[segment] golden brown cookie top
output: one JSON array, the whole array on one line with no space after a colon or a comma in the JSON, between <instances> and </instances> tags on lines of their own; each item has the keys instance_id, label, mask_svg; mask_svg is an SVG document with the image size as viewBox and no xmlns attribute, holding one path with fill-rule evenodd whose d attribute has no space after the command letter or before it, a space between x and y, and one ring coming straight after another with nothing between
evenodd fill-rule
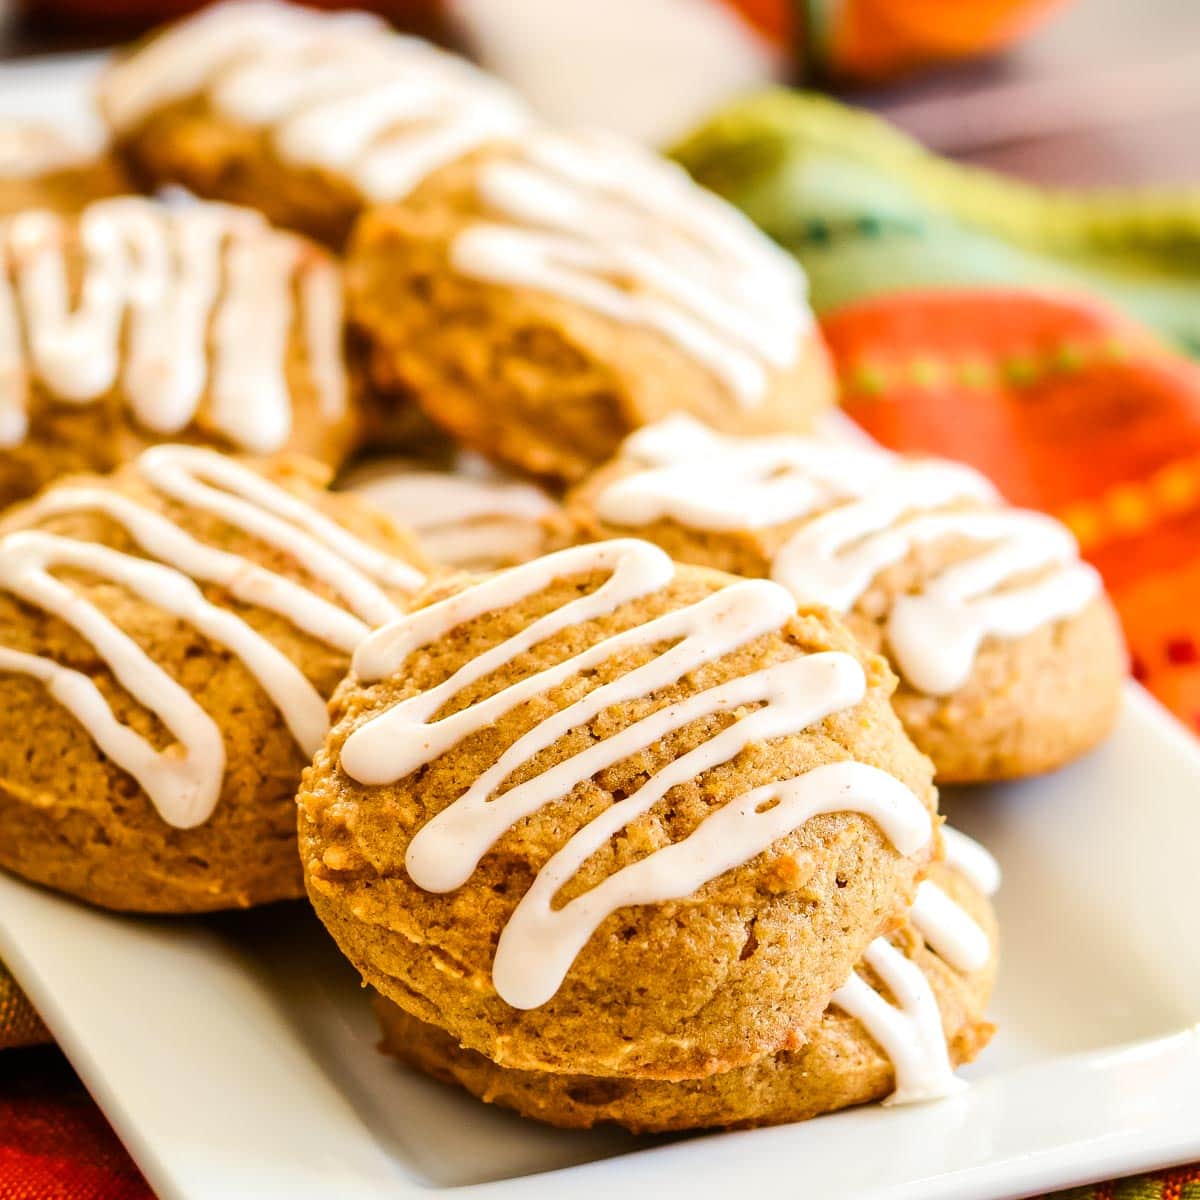
<instances>
[{"instance_id":1,"label":"golden brown cookie top","mask_svg":"<svg viewBox=\"0 0 1200 1200\"><path fill-rule=\"evenodd\" d=\"M420 1014L435 1012L460 1039L509 1066L666 1078L705 1075L801 1040L869 942L903 910L935 843L929 763L905 739L887 702L894 679L880 659L862 655L846 631L824 615L797 612L790 594L774 583L676 566L656 546L629 540L569 549L471 584L454 582L416 599L413 613L364 642L334 703L337 725L300 795L302 855L317 909L368 981Z\"/></svg>"},{"instance_id":2,"label":"golden brown cookie top","mask_svg":"<svg viewBox=\"0 0 1200 1200\"><path fill-rule=\"evenodd\" d=\"M321 467L295 460L254 465L197 446L164 445L152 448L112 477L72 477L8 513L0 526L0 672L37 679L93 742L94 751L137 780L164 823L184 830L205 823L245 765L225 753L239 707L247 709L258 692L266 695L302 756L310 757L328 732L326 698L355 648L372 628L396 617L404 597L423 582L422 558L391 521L357 500L324 492Z\"/></svg>"},{"instance_id":3,"label":"golden brown cookie top","mask_svg":"<svg viewBox=\"0 0 1200 1200\"><path fill-rule=\"evenodd\" d=\"M695 184L680 167L634 143L594 131L567 131L536 127L465 158L435 174L411 196L411 207L430 213L441 210L447 222L450 266L455 272L483 283L544 293L624 325L653 332L718 379L732 406L752 411L765 402L775 376L794 367L813 324L803 269L734 207ZM372 218L386 227L385 211Z\"/></svg>"},{"instance_id":4,"label":"golden brown cookie top","mask_svg":"<svg viewBox=\"0 0 1200 1200\"><path fill-rule=\"evenodd\" d=\"M49 405L99 406L116 392L122 395L131 421L151 436L205 435L247 452L272 453L290 444L302 400L306 419L331 434L354 421L343 363L340 272L332 257L304 239L272 228L254 211L200 202L169 203L129 196L97 201L74 218L43 210L24 211L0 225L7 270L0 277L0 291L17 324L9 354L14 377L27 376ZM31 419L32 388L15 386L0 396L0 445L13 448L26 439Z\"/></svg>"},{"instance_id":5,"label":"golden brown cookie top","mask_svg":"<svg viewBox=\"0 0 1200 1200\"><path fill-rule=\"evenodd\" d=\"M886 648L904 681L917 691L940 696L955 692L969 680L979 648L988 638L1014 639L1079 613L1102 593L1097 573L1079 560L1077 547L1068 529L1045 515L1005 506L988 481L971 468L944 460L904 458L870 445L812 437L776 436L744 438L723 435L681 415L640 430L625 441L618 458L575 491L569 506L584 538L638 532L687 561L699 561L751 576L769 576L787 587L798 600L881 623Z\"/></svg>"},{"instance_id":6,"label":"golden brown cookie top","mask_svg":"<svg viewBox=\"0 0 1200 1200\"><path fill-rule=\"evenodd\" d=\"M100 108L118 137L128 136L159 110L200 96L219 117L268 132L274 153L287 164L336 176L348 182L367 202L382 203L400 200L430 172L476 147L518 130L527 119L516 95L463 60L422 41L391 32L383 21L361 13L322 13L272 0L215 5L158 33L109 68L100 84Z\"/></svg>"}]
</instances>

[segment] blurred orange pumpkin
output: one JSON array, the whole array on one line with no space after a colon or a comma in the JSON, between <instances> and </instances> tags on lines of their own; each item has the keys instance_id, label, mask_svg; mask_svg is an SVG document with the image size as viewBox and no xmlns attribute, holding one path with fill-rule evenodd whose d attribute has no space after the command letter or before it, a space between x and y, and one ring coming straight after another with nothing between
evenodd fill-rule
<instances>
[{"instance_id":1,"label":"blurred orange pumpkin","mask_svg":"<svg viewBox=\"0 0 1200 1200\"><path fill-rule=\"evenodd\" d=\"M873 79L900 73L931 62L965 57L995 50L1013 41L1063 0L867 0L851 0L834 6L843 12L833 35L829 65L831 73L841 76Z\"/></svg>"},{"instance_id":2,"label":"blurred orange pumpkin","mask_svg":"<svg viewBox=\"0 0 1200 1200\"><path fill-rule=\"evenodd\" d=\"M777 44L797 47L812 74L842 79L875 80L891 77L927 64L990 52L1009 44L1064 0L728 0L750 23Z\"/></svg>"}]
</instances>

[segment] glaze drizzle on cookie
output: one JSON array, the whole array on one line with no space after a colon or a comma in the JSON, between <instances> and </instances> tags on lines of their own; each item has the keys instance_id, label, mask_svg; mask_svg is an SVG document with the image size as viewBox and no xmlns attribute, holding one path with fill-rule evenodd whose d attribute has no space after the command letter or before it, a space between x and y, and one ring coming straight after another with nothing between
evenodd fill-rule
<instances>
[{"instance_id":1,"label":"glaze drizzle on cookie","mask_svg":"<svg viewBox=\"0 0 1200 1200\"><path fill-rule=\"evenodd\" d=\"M804 276L792 259L772 244L740 212L694 185L681 169L630 144L599 134L568 134L539 130L521 138L509 156L482 165L475 185L488 219L469 225L451 244L451 262L461 273L490 282L548 292L622 323L641 326L663 336L718 377L741 406L755 407L765 395L770 370L791 367L811 323Z\"/></svg>"},{"instance_id":2,"label":"glaze drizzle on cookie","mask_svg":"<svg viewBox=\"0 0 1200 1200\"><path fill-rule=\"evenodd\" d=\"M373 626L395 617L398 611L381 587L410 590L423 582L419 571L368 545L307 504L249 468L206 448L160 445L137 459L137 472L157 491L184 505L214 515L283 554L338 593L343 605L333 604L302 585L245 558L199 541L167 516L107 487L69 486L51 489L25 510L34 522L74 512L99 512L120 525L147 557L34 529L23 529L0 538L0 588L66 623L90 643L122 688L160 720L176 741L162 752L131 728L120 723L90 676L41 657L0 646L0 670L27 674L41 681L92 735L105 754L137 780L167 823L185 829L205 822L219 800L226 757L219 728L192 695L155 662L139 644L54 572L64 567L112 581L185 622L235 654L275 704L302 753L311 757L329 729L325 701L297 667L233 609L208 601L197 583L216 584L237 601L274 612L304 632L349 654Z\"/></svg>"},{"instance_id":3,"label":"glaze drizzle on cookie","mask_svg":"<svg viewBox=\"0 0 1200 1200\"><path fill-rule=\"evenodd\" d=\"M217 113L268 133L276 153L288 163L325 170L349 181L369 200L382 203L401 199L430 173L492 140L517 132L528 118L512 93L465 62L422 41L392 33L383 22L362 13L325 14L270 0L214 6L170 28L108 71L101 85L101 107L118 133L129 133L160 107L201 94Z\"/></svg>"},{"instance_id":4,"label":"glaze drizzle on cookie","mask_svg":"<svg viewBox=\"0 0 1200 1200\"><path fill-rule=\"evenodd\" d=\"M686 606L615 634L464 708L437 718L461 693L547 639L668 586L676 568L659 548L632 539L571 548L491 577L376 631L356 650L352 668L365 684L393 675L411 655L481 615L513 605L565 577L604 574L600 586L543 615L512 637L476 656L441 683L396 704L354 728L341 749L341 766L363 785L386 785L422 768L505 713L634 646L666 646L656 657L552 714L510 745L456 801L419 828L409 845L405 866L416 885L433 892L449 892L465 884L483 856L512 825L602 771L707 714L735 711L738 720L658 771L636 792L619 800L570 837L542 868L503 929L493 964L493 981L499 995L516 1008L535 1008L553 998L579 952L607 917L622 907L680 899L750 859L819 813L856 811L874 820L900 854L917 854L933 836L929 815L914 794L892 775L854 760L826 764L795 778L752 789L709 815L690 835L615 872L588 891L555 909L554 898L592 854L676 787L733 758L751 743L796 732L862 700L867 684L858 660L841 652L822 652L786 660L681 699L502 792L504 783L541 751L614 704L645 697L761 635L780 629L795 612L791 595L770 580L742 580ZM858 1018L896 1065L897 1102L943 1096L956 1088L935 999L925 975L883 937L870 945L866 959L898 1002L894 1005L855 972L830 1000ZM955 956L964 928L987 936L944 892L932 891L945 902L922 905L920 929L936 950Z\"/></svg>"},{"instance_id":5,"label":"glaze drizzle on cookie","mask_svg":"<svg viewBox=\"0 0 1200 1200\"><path fill-rule=\"evenodd\" d=\"M930 947L951 966L963 972L979 970L989 961L991 948L985 931L932 880L924 880L919 885L915 901L910 910L910 919ZM987 896L993 895L1000 885L1000 869L994 858L982 845L956 830L944 825L941 831L944 849L944 861L965 877L978 891Z\"/></svg>"},{"instance_id":6,"label":"glaze drizzle on cookie","mask_svg":"<svg viewBox=\"0 0 1200 1200\"><path fill-rule=\"evenodd\" d=\"M357 725L343 745L340 763L349 776L367 785L387 785L425 766L488 723L632 646L667 646L658 656L544 719L505 750L456 801L419 829L409 845L405 864L415 884L430 891L449 892L465 884L480 860L510 826L600 772L706 714L734 711L739 719L700 746L673 761L578 831L543 866L501 933L492 971L497 993L516 1008L534 1008L553 998L576 956L605 919L619 908L683 898L759 853L818 813L857 811L875 821L900 854L916 854L932 837L931 819L915 795L891 775L855 760L826 764L798 777L749 790L707 817L690 835L619 870L558 909L553 899L593 853L676 787L731 759L752 742L794 733L862 700L867 684L859 662L843 652L816 653L779 663L683 698L503 792L498 789L531 758L612 705L649 695L755 638L781 628L795 611L790 594L769 580L742 580L687 606L618 633L468 706L436 718L458 695L550 637L664 588L676 570L662 550L634 539L571 548L503 572L376 631L356 651L352 668L365 684L396 674L408 657L481 615L518 603L564 577L604 573L601 586L543 615L512 637L478 655L442 682ZM893 1103L930 1099L957 1090L935 997L923 972L882 936L870 944L864 961L880 976L895 1004L855 971L830 1000L860 1021L891 1060L897 1076ZM959 970L978 969L988 958L965 963L961 942L974 951L985 932L936 885L926 882L914 921L933 949ZM947 830L947 856L982 889L994 889L985 850Z\"/></svg>"},{"instance_id":7,"label":"glaze drizzle on cookie","mask_svg":"<svg viewBox=\"0 0 1200 1200\"><path fill-rule=\"evenodd\" d=\"M831 1003L859 1021L892 1062L897 1086L884 1103L893 1104L916 1102L940 1098L961 1090L965 1085L954 1076L936 999L923 971L883 936L870 943L862 959L878 976L897 1002L891 1003L856 971L832 996Z\"/></svg>"},{"instance_id":8,"label":"glaze drizzle on cookie","mask_svg":"<svg viewBox=\"0 0 1200 1200\"><path fill-rule=\"evenodd\" d=\"M262 453L280 449L292 431L292 404L286 366L294 328L305 349L323 417L333 421L345 412L345 382L342 366L341 282L332 260L298 237L272 229L258 213L222 205L194 203L168 205L141 198L123 197L91 204L78 218L77 237L83 259L81 279L73 286L67 255L73 219L39 210L22 213L0 226L0 244L7 269L0 273L0 448L16 445L27 436L30 376L64 405L95 405L119 386L138 424L161 437L179 433L196 420L203 403L212 429L240 448Z\"/></svg>"},{"instance_id":9,"label":"glaze drizzle on cookie","mask_svg":"<svg viewBox=\"0 0 1200 1200\"><path fill-rule=\"evenodd\" d=\"M937 1003L924 972L882 936L872 942L862 960L883 982L894 1001L889 1001L857 971L833 995L831 1003L857 1019L890 1058L895 1074L895 1089L884 1103L895 1104L938 1099L963 1089L963 1082L954 1077ZM968 972L984 969L991 956L991 946L985 930L937 884L927 878L919 884L916 899L909 912L909 919L930 948L957 971ZM944 861L967 878L977 890L990 897L999 887L999 866L983 846L957 831L943 825Z\"/></svg>"},{"instance_id":10,"label":"glaze drizzle on cookie","mask_svg":"<svg viewBox=\"0 0 1200 1200\"><path fill-rule=\"evenodd\" d=\"M736 438L723 436L686 417L674 417L633 434L620 454L639 468L605 486L594 503L597 516L612 525L635 528L666 519L693 529L721 532L765 529L791 521L805 520L775 552L769 574L801 601L850 612L880 573L923 545L950 540L971 542L974 552L940 569L917 590L896 596L887 613L885 631L889 649L900 672L915 689L935 696L950 693L966 683L981 643L988 637L1015 638L1078 612L1100 592L1098 573L1078 560L1078 548L1066 527L1041 514L1004 507L991 485L970 467L938 460L909 460L876 448L795 437Z\"/></svg>"},{"instance_id":11,"label":"glaze drizzle on cookie","mask_svg":"<svg viewBox=\"0 0 1200 1200\"><path fill-rule=\"evenodd\" d=\"M513 708L632 646L668 645L658 656L548 717L510 746L459 799L422 827L411 841L405 863L415 883L430 891L450 891L464 884L490 846L513 824L597 773L708 714L737 711L739 720L674 762L582 829L545 865L502 934L493 972L498 992L516 1007L536 1007L554 996L575 956L604 918L620 907L682 897L764 849L817 813L854 810L874 818L902 854L916 854L932 836L929 815L915 796L895 778L865 763L829 763L799 778L751 791L707 818L688 838L615 873L602 884L556 911L551 902L560 888L607 838L653 806L673 787L733 758L750 743L798 731L862 700L867 685L861 666L851 655L830 652L793 658L686 697L505 792L499 790L509 776L540 751L613 704L644 697L683 678L696 667L784 626L795 610L788 592L767 580L742 580L689 605L613 636L440 720L434 716L466 688L562 630L613 612L622 604L658 590L673 580L674 566L663 552L644 542L620 541L572 548L497 575L380 630L355 651L354 670L365 681L394 672L408 655L484 612L518 603L562 576L607 572L601 587L546 614L505 642L481 654L437 686L399 703L352 731L341 752L342 767L354 778L366 784L385 784L408 775Z\"/></svg>"}]
</instances>

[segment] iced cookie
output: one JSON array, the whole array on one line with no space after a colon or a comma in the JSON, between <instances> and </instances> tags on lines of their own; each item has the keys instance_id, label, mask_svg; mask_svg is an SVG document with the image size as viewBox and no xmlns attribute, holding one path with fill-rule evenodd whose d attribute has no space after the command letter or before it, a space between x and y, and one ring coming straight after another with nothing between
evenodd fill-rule
<instances>
[{"instance_id":1,"label":"iced cookie","mask_svg":"<svg viewBox=\"0 0 1200 1200\"><path fill-rule=\"evenodd\" d=\"M0 706L6 735L0 741L0 867L107 908L153 912L189 912L255 904L298 895L303 890L295 840L294 795L303 769L328 732L326 702L367 630L396 618L404 599L424 579L418 552L391 520L358 498L325 492L321 467L293 458L254 465L196 445L154 446L112 477L74 476L10 511L0 525Z\"/></svg>"},{"instance_id":2,"label":"iced cookie","mask_svg":"<svg viewBox=\"0 0 1200 1200\"><path fill-rule=\"evenodd\" d=\"M338 485L367 499L416 534L424 552L433 562L470 571L488 571L521 563L545 552L560 507L543 489L506 475L471 455L462 454L446 469L436 469L417 460L392 458L369 461L351 469Z\"/></svg>"},{"instance_id":3,"label":"iced cookie","mask_svg":"<svg viewBox=\"0 0 1200 1200\"><path fill-rule=\"evenodd\" d=\"M1118 625L1095 570L1080 561L1072 535L1050 517L1005 506L985 478L965 466L941 460L901 458L876 447L811 438L729 438L681 417L635 433L614 460L572 494L567 508L580 540L634 535L652 540L677 559L783 583L803 605L824 605L841 615L866 646L889 656L902 681L893 702L910 736L935 762L940 782L964 782L1025 776L1060 766L1091 748L1109 732L1117 711L1126 661Z\"/></svg>"},{"instance_id":4,"label":"iced cookie","mask_svg":"<svg viewBox=\"0 0 1200 1200\"><path fill-rule=\"evenodd\" d=\"M799 1121L852 1105L890 1097L894 1104L957 1090L950 1069L974 1059L993 1033L984 1013L994 984L997 936L994 915L977 881L940 862L922 884L916 913L897 932L874 942L846 985L845 1008L831 1003L801 1049L768 1055L748 1065L701 1079L676 1082L577 1075L505 1069L378 995L375 1002L386 1052L444 1082L456 1084L483 1100L561 1127L589 1128L600 1122L615 1122L640 1133L716 1127L743 1127ZM882 988L904 996L903 1004L884 998Z\"/></svg>"},{"instance_id":5,"label":"iced cookie","mask_svg":"<svg viewBox=\"0 0 1200 1200\"><path fill-rule=\"evenodd\" d=\"M38 121L9 118L0 120L0 217L31 208L48 208L58 211L75 212L98 199L130 191L123 169L113 158L78 143L51 124Z\"/></svg>"},{"instance_id":6,"label":"iced cookie","mask_svg":"<svg viewBox=\"0 0 1200 1200\"><path fill-rule=\"evenodd\" d=\"M635 146L608 137L535 130L435 171L403 203L370 209L355 228L348 261L349 312L356 336L364 345L372 386L402 403L412 397L457 439L486 455L536 475L572 480L612 454L628 432L675 412L691 413L719 428L746 433L804 429L833 396L827 356L813 322L801 269L734 209L692 183L679 168Z\"/></svg>"},{"instance_id":7,"label":"iced cookie","mask_svg":"<svg viewBox=\"0 0 1200 1200\"><path fill-rule=\"evenodd\" d=\"M527 117L511 92L465 62L424 42L390 32L384 22L362 13L323 13L271 0L215 5L158 33L110 66L100 83L100 106L131 169L147 186L180 183L198 195L258 207L276 222L339 246L364 205L398 202L431 171L485 143L522 127Z\"/></svg>"},{"instance_id":8,"label":"iced cookie","mask_svg":"<svg viewBox=\"0 0 1200 1200\"><path fill-rule=\"evenodd\" d=\"M332 256L302 238L273 229L254 211L207 203L163 203L134 196L96 202L75 218L41 210L25 211L0 225L6 270L0 274L0 352L6 365L0 395L0 506L26 496L66 472L112 470L155 441L202 441L224 449L264 454L285 450L302 452L335 466L342 461L359 436L359 403L344 361L341 274Z\"/></svg>"},{"instance_id":9,"label":"iced cookie","mask_svg":"<svg viewBox=\"0 0 1200 1200\"><path fill-rule=\"evenodd\" d=\"M301 854L315 910L364 979L404 1009L507 1068L654 1079L700 1078L800 1044L875 938L899 921L938 842L930 764L905 737L888 702L894 679L883 660L864 653L834 618L802 611L780 585L676 564L646 541L625 540L568 549L479 580L452 579L413 599L413 612L364 641L333 704L335 728L307 774L299 797Z\"/></svg>"}]
</instances>

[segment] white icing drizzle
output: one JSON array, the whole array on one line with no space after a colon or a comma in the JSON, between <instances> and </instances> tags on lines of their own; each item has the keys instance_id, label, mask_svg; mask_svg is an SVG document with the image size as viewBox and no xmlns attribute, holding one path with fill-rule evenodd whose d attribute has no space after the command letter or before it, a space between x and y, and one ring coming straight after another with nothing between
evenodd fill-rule
<instances>
[{"instance_id":1,"label":"white icing drizzle","mask_svg":"<svg viewBox=\"0 0 1200 1200\"><path fill-rule=\"evenodd\" d=\"M887 1102L892 1104L936 1099L962 1089L962 1084L952 1074L936 1000L925 974L882 936L873 943L864 957L896 998L898 1005L892 1005L855 971L831 1002L859 1020L893 1062L897 1089ZM985 930L932 880L921 881L908 917L930 948L952 967L964 973L983 969L991 958L991 945ZM1000 885L999 864L982 845L956 830L942 826L945 862L985 895L992 895Z\"/></svg>"},{"instance_id":2,"label":"white icing drizzle","mask_svg":"<svg viewBox=\"0 0 1200 1200\"><path fill-rule=\"evenodd\" d=\"M513 93L463 61L422 41L389 32L383 23L360 13L325 14L270 0L216 5L172 27L109 70L101 86L102 107L117 132L129 132L157 109L201 93L218 112L240 123L268 130L277 153L287 162L340 174L374 203L402 199L429 174L486 143L516 133L528 119Z\"/></svg>"},{"instance_id":3,"label":"white icing drizzle","mask_svg":"<svg viewBox=\"0 0 1200 1200\"><path fill-rule=\"evenodd\" d=\"M960 831L944 825L941 830L944 849L944 861L961 874L979 891L988 896L995 895L1001 883L1001 869L993 855L981 844Z\"/></svg>"},{"instance_id":4,"label":"white icing drizzle","mask_svg":"<svg viewBox=\"0 0 1200 1200\"><path fill-rule=\"evenodd\" d=\"M291 432L292 408L286 369L288 342L294 324L307 351L321 410L328 419L342 415L346 401L341 345L340 280L334 262L297 237L272 229L256 212L215 204L169 205L142 198L124 197L92 203L78 218L78 235L85 262L77 299L73 301L65 250L72 219L36 209L4 222L0 242L7 268L0 274L0 448L19 444L28 433L28 393L31 374L62 403L83 405L98 401L119 385L137 422L155 434L168 437L190 426L207 399L212 427L241 449L266 453L282 448Z\"/></svg>"},{"instance_id":5,"label":"white icing drizzle","mask_svg":"<svg viewBox=\"0 0 1200 1200\"><path fill-rule=\"evenodd\" d=\"M910 910L910 919L930 947L950 965L963 972L981 970L991 958L991 943L982 927L937 884L927 879L920 883L914 904ZM1000 868L994 857L981 844L949 826L942 826L944 861L964 877L977 890L987 896L993 895L1000 886Z\"/></svg>"},{"instance_id":6,"label":"white icing drizzle","mask_svg":"<svg viewBox=\"0 0 1200 1200\"><path fill-rule=\"evenodd\" d=\"M642 468L613 482L596 498L596 514L612 524L636 528L665 518L703 530L760 529L811 516L776 552L770 574L802 601L849 612L881 571L905 558L913 548L946 539L965 539L979 546L972 555L942 569L917 592L896 597L886 617L886 639L898 669L916 689L934 695L949 694L966 683L981 643L986 637L1015 638L1079 611L1100 592L1098 573L1078 560L1078 548L1066 527L1041 514L1004 507L986 479L963 465L935 460L908 460L877 448L795 437L735 438L719 435L687 417L675 417L635 433L625 444L621 454Z\"/></svg>"},{"instance_id":7,"label":"white icing drizzle","mask_svg":"<svg viewBox=\"0 0 1200 1200\"><path fill-rule=\"evenodd\" d=\"M702 770L711 763L704 755L689 763L686 754L635 794L616 805L577 834L542 869L501 935L492 971L498 993L516 1007L531 1008L546 1002L557 990L573 961L603 919L623 907L685 898L711 880L749 860L820 813L858 812L877 821L897 846L911 852L921 844L921 817L913 795L891 776L865 764L854 762L823 765L796 779L750 791L713 813L688 837L612 874L602 883L557 910L552 907L553 896L581 864L627 822L645 811L671 787L694 777L684 769ZM809 709L816 720L830 714L825 706ZM816 690L820 681L800 680L796 686ZM782 703L785 694L782 688L767 700Z\"/></svg>"},{"instance_id":8,"label":"white icing drizzle","mask_svg":"<svg viewBox=\"0 0 1200 1200\"><path fill-rule=\"evenodd\" d=\"M416 885L440 893L462 886L497 839L517 822L590 778L703 716L735 712L735 722L673 762L574 834L541 870L503 931L492 968L499 995L516 1008L535 1008L554 996L576 956L605 918L621 907L680 898L755 855L818 813L854 811L873 819L901 854L912 855L930 840L931 820L916 796L894 777L856 761L828 764L795 779L748 791L710 816L686 838L610 875L604 882L556 911L553 897L591 855L676 786L735 758L749 743L793 733L861 701L867 687L861 665L849 655L830 651L786 660L685 697L506 791L500 790L507 779L536 755L610 706L650 695L757 637L781 628L795 611L788 592L768 580L741 580L696 602L616 634L439 720L434 717L462 691L552 636L664 587L675 572L665 553L646 543L628 540L572 548L496 575L428 608L419 609L368 638L354 655L354 671L367 682L396 672L406 657L481 614L514 604L561 578L592 573L608 574L599 588L537 618L527 628L464 665L442 683L399 703L354 729L342 747L341 766L355 779L368 785L390 783L419 768L516 708L633 646L666 645L655 657L546 718L508 747L456 801L419 829L409 846L405 864Z\"/></svg>"},{"instance_id":9,"label":"white icing drizzle","mask_svg":"<svg viewBox=\"0 0 1200 1200\"><path fill-rule=\"evenodd\" d=\"M919 884L914 902L910 910L910 919L930 947L951 966L963 972L979 970L987 964L991 955L990 941L981 926L937 884L927 879Z\"/></svg>"},{"instance_id":10,"label":"white icing drizzle","mask_svg":"<svg viewBox=\"0 0 1200 1200\"><path fill-rule=\"evenodd\" d=\"M422 547L433 561L470 569L487 570L527 560L540 552L546 537L545 520L556 510L553 502L543 491L532 485L491 473L483 475L431 470L403 459L370 464L347 477L344 486L374 503L417 534Z\"/></svg>"},{"instance_id":11,"label":"white icing drizzle","mask_svg":"<svg viewBox=\"0 0 1200 1200\"><path fill-rule=\"evenodd\" d=\"M125 495L101 487L66 486L45 492L27 511L33 521L76 512L98 512L121 525L149 558L32 529L16 531L0 539L0 588L67 623L86 639L128 694L156 716L177 741L162 751L117 719L100 691L85 674L40 657L0 646L0 670L27 674L41 681L95 739L104 753L139 782L167 824L186 829L207 821L219 799L226 758L219 728L193 697L107 616L53 574L54 568L78 569L111 581L182 620L235 654L274 702L303 754L313 755L329 729L324 699L291 661L237 613L207 601L196 581L218 584L239 601L274 612L307 633L350 654L374 624L394 618L398 611L378 586L413 587L421 574L370 546L251 469L208 449L188 446L158 446L137 459L138 471L155 489L190 507L209 512L293 559L340 594L350 611L324 600L309 589L236 554L200 542L171 519Z\"/></svg>"},{"instance_id":12,"label":"white icing drizzle","mask_svg":"<svg viewBox=\"0 0 1200 1200\"><path fill-rule=\"evenodd\" d=\"M966 1085L954 1076L937 1002L924 972L882 936L871 942L863 958L897 1000L893 1005L856 972L834 993L831 1003L859 1021L893 1063L896 1087L884 1104L912 1103L942 1098L962 1090Z\"/></svg>"},{"instance_id":13,"label":"white icing drizzle","mask_svg":"<svg viewBox=\"0 0 1200 1200\"><path fill-rule=\"evenodd\" d=\"M524 136L507 157L482 165L476 185L483 207L496 218L469 225L453 242L450 261L463 274L504 285L526 287L558 295L616 321L646 327L668 339L719 377L739 405L751 408L763 400L770 370L787 368L796 361L801 339L811 326L804 275L792 259L767 240L741 213L692 183L683 170L632 145L598 134L569 134L539 130Z\"/></svg>"}]
</instances>

